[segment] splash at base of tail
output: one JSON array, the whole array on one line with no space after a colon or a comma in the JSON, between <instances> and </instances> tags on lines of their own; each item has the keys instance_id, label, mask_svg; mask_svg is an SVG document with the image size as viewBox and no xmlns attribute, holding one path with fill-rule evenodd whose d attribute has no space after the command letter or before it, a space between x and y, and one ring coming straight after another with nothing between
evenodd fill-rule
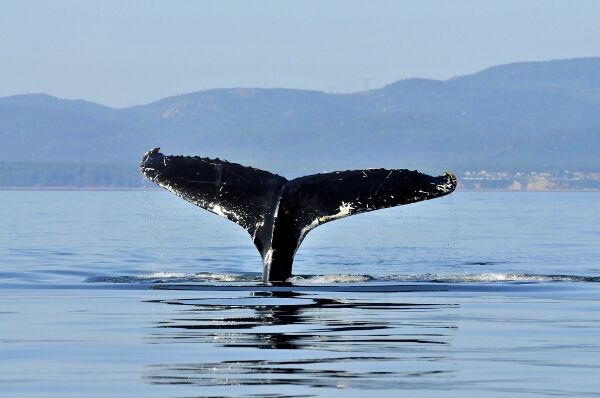
<instances>
[{"instance_id":1,"label":"splash at base of tail","mask_svg":"<svg viewBox=\"0 0 600 398\"><path fill-rule=\"evenodd\" d=\"M296 252L308 232L321 224L352 215L390 207L408 204L444 196L454 191L457 184L456 177L449 172L437 177L403 169L367 169L310 175L290 180L269 172L217 159L181 156L164 156L157 147L144 154L140 168L145 177L186 200L196 205L239 224L249 233L263 260L263 281L268 282L284 282L291 276L293 260Z\"/></svg>"}]
</instances>

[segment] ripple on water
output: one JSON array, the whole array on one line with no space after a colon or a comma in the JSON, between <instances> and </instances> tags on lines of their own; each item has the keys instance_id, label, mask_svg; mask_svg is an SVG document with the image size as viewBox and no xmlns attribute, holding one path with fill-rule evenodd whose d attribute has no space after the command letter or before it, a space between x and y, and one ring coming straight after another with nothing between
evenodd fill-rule
<instances>
[{"instance_id":1,"label":"ripple on water","mask_svg":"<svg viewBox=\"0 0 600 398\"><path fill-rule=\"evenodd\" d=\"M600 276L574 275L513 274L509 273L454 274L443 274L426 273L422 274L407 274L375 276L363 274L296 275L287 280L292 284L347 284L371 282L412 282L445 283L535 282L600 282ZM138 275L106 276L95 276L87 278L85 282L96 283L166 283L199 282L206 283L213 282L262 283L262 275L258 273L235 274L200 272L191 274L175 272L154 272Z\"/></svg>"}]
</instances>

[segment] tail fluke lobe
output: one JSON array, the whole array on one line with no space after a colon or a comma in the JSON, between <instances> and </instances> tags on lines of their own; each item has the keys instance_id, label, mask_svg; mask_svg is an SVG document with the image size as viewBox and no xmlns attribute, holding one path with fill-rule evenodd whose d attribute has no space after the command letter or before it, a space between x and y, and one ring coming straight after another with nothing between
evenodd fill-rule
<instances>
[{"instance_id":1,"label":"tail fluke lobe","mask_svg":"<svg viewBox=\"0 0 600 398\"><path fill-rule=\"evenodd\" d=\"M140 168L144 176L178 196L198 206L230 220L238 224L248 231L260 252L264 257L263 248L270 246L272 225L278 201L286 181L283 177L261 170L218 159L180 156L166 156L160 153L157 147L145 153Z\"/></svg>"},{"instance_id":2,"label":"tail fluke lobe","mask_svg":"<svg viewBox=\"0 0 600 398\"><path fill-rule=\"evenodd\" d=\"M284 281L291 276L294 255L308 232L317 226L350 215L431 199L449 194L456 188L456 179L452 173L437 177L407 170L370 169L319 174L302 177L289 181L282 177L265 171L217 159L177 156L165 156L156 147L145 154L140 167L145 176L164 188L192 203L235 222L245 228L251 236L263 259L264 267L263 277L266 282Z\"/></svg>"},{"instance_id":3,"label":"tail fluke lobe","mask_svg":"<svg viewBox=\"0 0 600 398\"><path fill-rule=\"evenodd\" d=\"M272 245L271 265L268 270L268 280L285 280L291 276L293 258L308 232L322 224L352 215L431 199L449 194L456 188L456 177L451 173L435 177L415 171L396 169L367 169L365 170L343 171L301 177L287 182L279 204L278 216L275 221Z\"/></svg>"},{"instance_id":4,"label":"tail fluke lobe","mask_svg":"<svg viewBox=\"0 0 600 398\"><path fill-rule=\"evenodd\" d=\"M302 177L287 182L282 203L288 197L293 197L297 207L297 213L295 217L301 225L302 237L313 228L324 223L355 214L427 200L446 195L452 192L456 187L456 179L452 173L437 177L430 176L416 171L397 169L368 169L364 170L344 171L323 174L319 174Z\"/></svg>"}]
</instances>

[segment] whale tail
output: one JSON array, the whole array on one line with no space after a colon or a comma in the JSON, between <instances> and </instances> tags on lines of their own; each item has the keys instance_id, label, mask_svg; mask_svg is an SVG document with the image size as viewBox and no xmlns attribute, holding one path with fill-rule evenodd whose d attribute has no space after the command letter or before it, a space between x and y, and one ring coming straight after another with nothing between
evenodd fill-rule
<instances>
[{"instance_id":1,"label":"whale tail","mask_svg":"<svg viewBox=\"0 0 600 398\"><path fill-rule=\"evenodd\" d=\"M321 224L355 214L436 198L453 192L457 184L455 176L449 172L437 177L402 169L369 169L310 175L290 180L269 172L217 159L181 156L164 156L157 147L144 154L140 168L145 177L186 200L198 206L237 223L249 233L263 260L264 267L263 278L265 282L282 282L291 276L294 255L308 232Z\"/></svg>"}]
</instances>

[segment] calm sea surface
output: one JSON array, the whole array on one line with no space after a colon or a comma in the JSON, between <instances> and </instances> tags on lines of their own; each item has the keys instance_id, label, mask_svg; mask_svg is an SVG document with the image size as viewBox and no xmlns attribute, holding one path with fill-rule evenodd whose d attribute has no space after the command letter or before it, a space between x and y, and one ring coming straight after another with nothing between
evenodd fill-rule
<instances>
[{"instance_id":1,"label":"calm sea surface","mask_svg":"<svg viewBox=\"0 0 600 398\"><path fill-rule=\"evenodd\" d=\"M349 397L448 396L600 396L600 193L553 193L459 192L444 198L338 220L311 231L297 255L291 287L273 288L260 283L261 260L245 231L234 224L195 207L163 191L0 191L0 397Z\"/></svg>"}]
</instances>

